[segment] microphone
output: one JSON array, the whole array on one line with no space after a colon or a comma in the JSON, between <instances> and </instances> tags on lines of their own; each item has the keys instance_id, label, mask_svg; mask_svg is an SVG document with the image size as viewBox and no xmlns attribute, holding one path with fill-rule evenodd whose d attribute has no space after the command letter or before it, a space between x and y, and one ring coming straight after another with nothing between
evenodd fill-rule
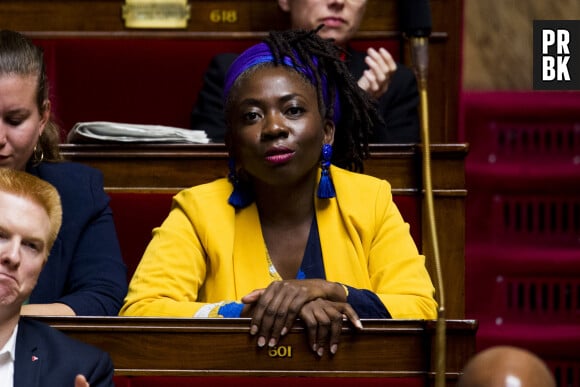
<instances>
[{"instance_id":1,"label":"microphone","mask_svg":"<svg viewBox=\"0 0 580 387\"><path fill-rule=\"evenodd\" d=\"M405 38L409 39L411 46L411 57L419 89L421 114L420 119L421 124L423 180L425 195L425 205L427 217L429 239L431 243L434 265L436 270L439 299L439 305L436 324L435 357L435 387L442 387L446 385L445 375L446 369L445 361L446 353L446 331L444 290L434 210L431 176L428 103L427 90L428 60L428 40L431 33L431 16L429 0L399 0L398 4L401 29Z\"/></svg>"},{"instance_id":2,"label":"microphone","mask_svg":"<svg viewBox=\"0 0 580 387\"><path fill-rule=\"evenodd\" d=\"M399 9L400 25L404 36L411 42L411 50L412 60L418 80L420 89L426 88L428 63L428 38L431 33L432 26L429 0L399 0Z\"/></svg>"},{"instance_id":3,"label":"microphone","mask_svg":"<svg viewBox=\"0 0 580 387\"><path fill-rule=\"evenodd\" d=\"M429 0L399 0L399 11L401 29L407 37L426 37L430 35L432 26Z\"/></svg>"}]
</instances>

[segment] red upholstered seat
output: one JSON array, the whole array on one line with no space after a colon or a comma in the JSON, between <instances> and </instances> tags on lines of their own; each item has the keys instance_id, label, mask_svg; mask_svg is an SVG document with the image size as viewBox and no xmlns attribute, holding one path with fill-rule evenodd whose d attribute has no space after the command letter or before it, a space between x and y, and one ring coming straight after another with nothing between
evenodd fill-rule
<instances>
[{"instance_id":1,"label":"red upholstered seat","mask_svg":"<svg viewBox=\"0 0 580 387\"><path fill-rule=\"evenodd\" d=\"M114 38L78 38L38 39L34 41L44 48L55 116L62 127L62 139L77 121L111 121L144 124L154 124L188 128L189 124L189 115L202 83L204 73L212 57L221 52L240 52L254 42L246 40L217 41L209 40L140 38L122 39Z\"/></svg>"},{"instance_id":2,"label":"red upholstered seat","mask_svg":"<svg viewBox=\"0 0 580 387\"><path fill-rule=\"evenodd\" d=\"M469 192L466 205L466 317L478 319L480 324L477 336L477 350L496 345L509 344L529 349L542 357L554 372L559 386L580 386L580 206L580 92L470 92L463 95L463 140L470 143L470 153L466 162L466 184Z\"/></svg>"},{"instance_id":3,"label":"red upholstered seat","mask_svg":"<svg viewBox=\"0 0 580 387\"><path fill-rule=\"evenodd\" d=\"M127 266L128 272L128 280L130 280L151 238L153 228L160 226L169 213L174 193L156 192L111 192L109 195L111 199L110 203L124 261Z\"/></svg>"},{"instance_id":4,"label":"red upholstered seat","mask_svg":"<svg viewBox=\"0 0 580 387\"><path fill-rule=\"evenodd\" d=\"M469 259L469 267L466 273L466 282L468 286L466 312L470 317L478 319L480 323L479 338L486 334L486 324L499 334L509 324L526 324L542 332L561 329L551 327L558 324L580 325L580 263L577 250L563 249L545 250L513 246L495 246L479 244L470 246L467 252ZM529 339L532 343L535 339L533 334ZM523 334L519 331L516 336Z\"/></svg>"},{"instance_id":5,"label":"red upholstered seat","mask_svg":"<svg viewBox=\"0 0 580 387\"><path fill-rule=\"evenodd\" d=\"M502 190L523 191L545 190L545 186L549 186L548 191L552 193L553 184L560 184L565 180L567 189L580 189L580 179L571 180L567 178L573 175L578 176L580 172L580 92L469 92L463 94L462 100L464 121L461 137L470 144L470 152L466 164L466 176L469 180L470 188L488 188L491 183Z\"/></svg>"},{"instance_id":6,"label":"red upholstered seat","mask_svg":"<svg viewBox=\"0 0 580 387\"><path fill-rule=\"evenodd\" d=\"M131 379L128 377L123 376L119 376L115 375L113 379L113 380L115 387L130 387L131 385Z\"/></svg>"}]
</instances>

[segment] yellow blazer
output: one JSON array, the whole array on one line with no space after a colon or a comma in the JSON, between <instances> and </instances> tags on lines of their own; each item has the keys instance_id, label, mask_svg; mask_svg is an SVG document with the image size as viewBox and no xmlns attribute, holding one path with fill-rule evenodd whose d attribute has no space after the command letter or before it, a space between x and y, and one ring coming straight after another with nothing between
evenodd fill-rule
<instances>
[{"instance_id":1,"label":"yellow blazer","mask_svg":"<svg viewBox=\"0 0 580 387\"><path fill-rule=\"evenodd\" d=\"M163 316L190 317L215 307L215 303L237 301L253 290L267 287L271 280L265 246L256 204L237 211L226 202L233 188L226 178L184 190L174 197L171 211L161 226L153 230L153 236L129 285L129 291L120 314L130 316ZM354 173L332 166L331 173L336 192L336 199L314 199L325 271L327 279L361 289L369 289L378 295L393 318L406 319L435 319L437 304L433 297L434 288L424 264L424 257L420 255L409 231L409 225L405 223L392 199L390 185L385 181L366 175Z\"/></svg>"}]
</instances>

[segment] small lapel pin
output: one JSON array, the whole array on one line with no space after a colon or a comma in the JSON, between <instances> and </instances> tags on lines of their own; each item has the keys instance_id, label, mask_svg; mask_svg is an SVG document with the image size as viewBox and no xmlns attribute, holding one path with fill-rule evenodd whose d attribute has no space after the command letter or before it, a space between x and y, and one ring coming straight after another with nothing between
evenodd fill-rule
<instances>
[{"instance_id":1,"label":"small lapel pin","mask_svg":"<svg viewBox=\"0 0 580 387\"><path fill-rule=\"evenodd\" d=\"M39 358L38 357L33 355L31 360L33 361L31 362L34 362L38 360Z\"/></svg>"}]
</instances>

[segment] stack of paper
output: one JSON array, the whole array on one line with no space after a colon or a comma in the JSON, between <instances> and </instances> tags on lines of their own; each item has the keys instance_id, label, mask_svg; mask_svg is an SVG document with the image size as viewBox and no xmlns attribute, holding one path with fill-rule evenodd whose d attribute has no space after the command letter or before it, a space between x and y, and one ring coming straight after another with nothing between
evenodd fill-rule
<instances>
[{"instance_id":1,"label":"stack of paper","mask_svg":"<svg viewBox=\"0 0 580 387\"><path fill-rule=\"evenodd\" d=\"M149 125L133 124L99 121L93 122L81 122L76 124L68 134L67 139L68 143L92 143L102 141L108 142L153 143L199 143L204 144L210 142L205 132L200 130L194 130L158 125Z\"/></svg>"}]
</instances>

